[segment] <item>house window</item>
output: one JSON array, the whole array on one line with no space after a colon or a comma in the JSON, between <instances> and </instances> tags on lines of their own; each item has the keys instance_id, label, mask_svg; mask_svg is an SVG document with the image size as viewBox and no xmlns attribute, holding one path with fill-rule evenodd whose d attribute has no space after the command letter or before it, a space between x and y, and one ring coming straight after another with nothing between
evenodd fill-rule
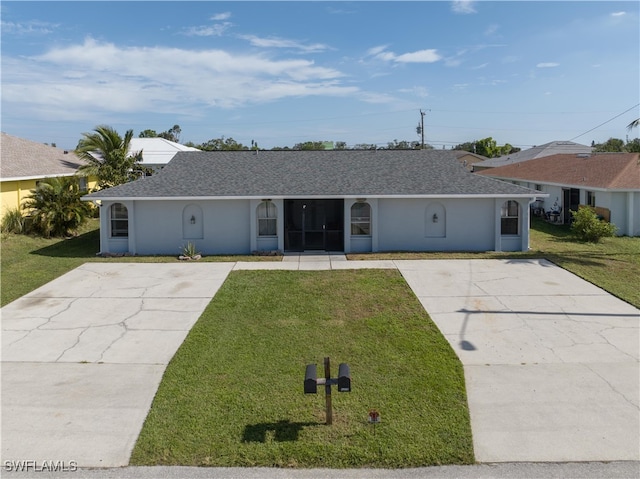
<instances>
[{"instance_id":1,"label":"house window","mask_svg":"<svg viewBox=\"0 0 640 479\"><path fill-rule=\"evenodd\" d=\"M587 191L586 194L586 203L588 206L595 207L596 205L596 199L595 192L589 191Z\"/></svg>"},{"instance_id":2,"label":"house window","mask_svg":"<svg viewBox=\"0 0 640 479\"><path fill-rule=\"evenodd\" d=\"M79 189L82 191L87 191L88 189L88 184L87 177L83 176L79 176L81 177L78 177L78 181Z\"/></svg>"},{"instance_id":3,"label":"house window","mask_svg":"<svg viewBox=\"0 0 640 479\"><path fill-rule=\"evenodd\" d=\"M519 205L516 201L510 200L502 204L501 213L501 235L518 235L519 223Z\"/></svg>"},{"instance_id":4,"label":"house window","mask_svg":"<svg viewBox=\"0 0 640 479\"><path fill-rule=\"evenodd\" d=\"M270 201L264 201L258 205L257 213L258 225L258 236L277 236L277 209L275 204Z\"/></svg>"},{"instance_id":5,"label":"house window","mask_svg":"<svg viewBox=\"0 0 640 479\"><path fill-rule=\"evenodd\" d=\"M115 203L110 206L110 209L111 237L128 237L128 211L126 206L120 203Z\"/></svg>"},{"instance_id":6,"label":"house window","mask_svg":"<svg viewBox=\"0 0 640 479\"><path fill-rule=\"evenodd\" d=\"M351 236L367 236L371 235L371 206L367 203L360 202L352 205L351 210Z\"/></svg>"}]
</instances>

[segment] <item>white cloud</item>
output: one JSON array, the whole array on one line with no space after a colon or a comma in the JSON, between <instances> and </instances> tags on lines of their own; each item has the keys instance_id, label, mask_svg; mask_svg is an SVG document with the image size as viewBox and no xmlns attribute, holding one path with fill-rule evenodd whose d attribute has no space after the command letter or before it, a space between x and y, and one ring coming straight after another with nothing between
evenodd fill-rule
<instances>
[{"instance_id":1,"label":"white cloud","mask_svg":"<svg viewBox=\"0 0 640 479\"><path fill-rule=\"evenodd\" d=\"M439 61L442 58L435 49L426 49L413 52L404 53L399 55L393 52L387 51L384 49L387 47L375 47L366 52L370 55L379 60L401 63L431 63Z\"/></svg>"},{"instance_id":2,"label":"white cloud","mask_svg":"<svg viewBox=\"0 0 640 479\"><path fill-rule=\"evenodd\" d=\"M0 28L3 34L25 35L30 34L46 34L53 33L54 29L58 28L60 24L54 24L46 22L34 21L19 23L0 21Z\"/></svg>"},{"instance_id":3,"label":"white cloud","mask_svg":"<svg viewBox=\"0 0 640 479\"><path fill-rule=\"evenodd\" d=\"M239 38L249 41L254 46L265 48L285 48L296 49L307 53L320 52L329 49L327 45L318 43L309 45L293 40L279 38L275 37L265 38L258 37L254 35L238 35Z\"/></svg>"},{"instance_id":4,"label":"white cloud","mask_svg":"<svg viewBox=\"0 0 640 479\"><path fill-rule=\"evenodd\" d=\"M553 62L541 62L536 65L537 68L552 68L557 67L561 64Z\"/></svg>"},{"instance_id":5,"label":"white cloud","mask_svg":"<svg viewBox=\"0 0 640 479\"><path fill-rule=\"evenodd\" d=\"M419 86L415 86L411 88L399 89L398 91L401 93L405 93L412 94L420 98L426 98L430 95L428 95L428 91L425 87Z\"/></svg>"},{"instance_id":6,"label":"white cloud","mask_svg":"<svg viewBox=\"0 0 640 479\"><path fill-rule=\"evenodd\" d=\"M463 14L468 14L477 13L473 5L477 2L466 0L456 0L452 2L451 8L454 13Z\"/></svg>"},{"instance_id":7,"label":"white cloud","mask_svg":"<svg viewBox=\"0 0 640 479\"><path fill-rule=\"evenodd\" d=\"M368 50L367 51L367 56L375 56L385 51L388 47L388 45L383 45L379 46L373 47Z\"/></svg>"},{"instance_id":8,"label":"white cloud","mask_svg":"<svg viewBox=\"0 0 640 479\"><path fill-rule=\"evenodd\" d=\"M186 28L182 33L188 36L222 36L226 30L228 30L233 24L229 22L225 22L207 26L194 26Z\"/></svg>"},{"instance_id":9,"label":"white cloud","mask_svg":"<svg viewBox=\"0 0 640 479\"><path fill-rule=\"evenodd\" d=\"M215 21L220 21L227 20L231 17L231 13L229 12L226 12L222 13L216 14L211 17L210 16L210 20Z\"/></svg>"},{"instance_id":10,"label":"white cloud","mask_svg":"<svg viewBox=\"0 0 640 479\"><path fill-rule=\"evenodd\" d=\"M122 47L88 38L83 43L64 47L55 47L41 55L28 58L3 58L3 105L7 110L18 108L39 118L46 114L71 116L78 118L101 116L104 112L151 112L200 111L210 106L227 108L297 96L344 96L358 94L358 87L343 85L341 71L316 65L306 59L287 59L275 60L253 54L233 54L223 50L191 50L162 47Z\"/></svg>"},{"instance_id":11,"label":"white cloud","mask_svg":"<svg viewBox=\"0 0 640 479\"><path fill-rule=\"evenodd\" d=\"M624 11L617 11L619 12L615 12L611 13L611 16L614 17L620 17L626 15L626 12Z\"/></svg>"}]
</instances>

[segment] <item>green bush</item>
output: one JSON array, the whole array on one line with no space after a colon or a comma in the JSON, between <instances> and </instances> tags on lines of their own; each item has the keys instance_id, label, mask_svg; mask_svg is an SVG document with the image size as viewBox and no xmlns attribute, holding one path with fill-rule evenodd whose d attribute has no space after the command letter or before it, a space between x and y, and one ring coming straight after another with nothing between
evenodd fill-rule
<instances>
[{"instance_id":1,"label":"green bush","mask_svg":"<svg viewBox=\"0 0 640 479\"><path fill-rule=\"evenodd\" d=\"M571 211L573 219L571 230L580 240L597 243L601 238L614 236L617 229L615 225L600 219L592 208L586 207L582 207L575 211Z\"/></svg>"},{"instance_id":2,"label":"green bush","mask_svg":"<svg viewBox=\"0 0 640 479\"><path fill-rule=\"evenodd\" d=\"M2 218L0 226L0 230L4 233L9 233L20 234L25 232L25 220L20 209L16 208L6 211Z\"/></svg>"}]
</instances>

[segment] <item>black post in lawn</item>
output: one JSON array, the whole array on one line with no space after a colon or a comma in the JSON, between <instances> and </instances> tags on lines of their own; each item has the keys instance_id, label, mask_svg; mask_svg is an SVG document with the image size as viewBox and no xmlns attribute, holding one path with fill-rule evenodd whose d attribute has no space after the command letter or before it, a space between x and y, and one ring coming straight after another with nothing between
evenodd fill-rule
<instances>
[{"instance_id":1,"label":"black post in lawn","mask_svg":"<svg viewBox=\"0 0 640 479\"><path fill-rule=\"evenodd\" d=\"M317 369L315 364L310 364L306 366L304 385L304 394L317 394L317 385L325 385L326 407L326 425L332 425L332 408L331 385L338 385L338 392L351 392L351 386L350 367L345 363L339 364L338 379L331 379L330 357L324 357L324 378L317 378Z\"/></svg>"}]
</instances>

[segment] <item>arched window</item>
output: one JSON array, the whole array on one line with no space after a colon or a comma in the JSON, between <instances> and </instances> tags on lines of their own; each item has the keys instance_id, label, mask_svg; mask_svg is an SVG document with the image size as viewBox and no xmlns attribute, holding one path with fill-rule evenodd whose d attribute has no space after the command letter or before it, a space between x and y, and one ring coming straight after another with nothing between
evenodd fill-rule
<instances>
[{"instance_id":1,"label":"arched window","mask_svg":"<svg viewBox=\"0 0 640 479\"><path fill-rule=\"evenodd\" d=\"M351 210L351 236L367 236L371 235L371 208L369 204L364 202L353 203Z\"/></svg>"},{"instance_id":2,"label":"arched window","mask_svg":"<svg viewBox=\"0 0 640 479\"><path fill-rule=\"evenodd\" d=\"M257 210L258 232L258 236L277 236L277 207L272 201L264 201L259 204Z\"/></svg>"},{"instance_id":3,"label":"arched window","mask_svg":"<svg viewBox=\"0 0 640 479\"><path fill-rule=\"evenodd\" d=\"M501 212L501 235L519 235L519 204L513 200L509 200L502 205Z\"/></svg>"},{"instance_id":4,"label":"arched window","mask_svg":"<svg viewBox=\"0 0 640 479\"><path fill-rule=\"evenodd\" d=\"M115 203L110 206L110 219L111 237L128 237L128 211L126 206L121 203Z\"/></svg>"}]
</instances>

